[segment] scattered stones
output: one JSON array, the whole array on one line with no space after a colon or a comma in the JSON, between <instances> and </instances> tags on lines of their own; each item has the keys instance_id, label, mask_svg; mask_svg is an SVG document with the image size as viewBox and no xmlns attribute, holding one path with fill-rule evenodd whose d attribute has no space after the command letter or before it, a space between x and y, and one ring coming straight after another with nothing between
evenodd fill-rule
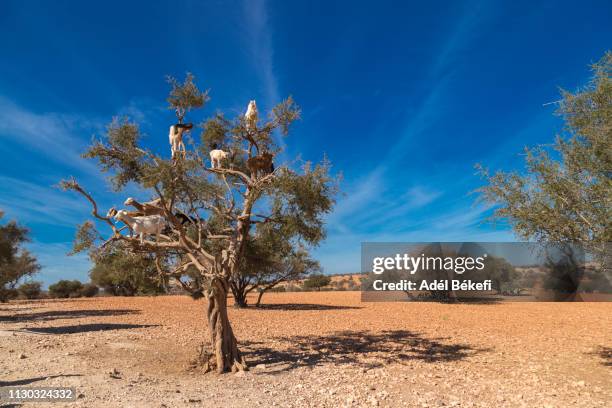
<instances>
[{"instance_id":1,"label":"scattered stones","mask_svg":"<svg viewBox=\"0 0 612 408\"><path fill-rule=\"evenodd\" d=\"M38 384L75 386L80 393L74 406L190 407L213 406L294 407L472 407L606 407L612 399L608 368L596 352L609 330L600 323L609 316L610 307L604 304L554 305L558 310L547 304L467 305L453 306L431 303L359 303L359 293L310 293L270 294L270 303L336 305L338 310L230 310L230 317L240 344L249 359L269 362L253 365L253 373L220 374L182 371L195 353L195 347L206 336L200 316L203 303L179 297L94 298L86 304L73 301L39 303L40 312L93 309L104 311L116 309L139 310L133 313L43 321L32 323L33 327L57 327L65 325L122 324L138 326L124 330L104 330L65 334L35 335L20 331L18 342L8 335L0 336L0 359L5 382L48 375L49 379ZM12 321L2 320L6 313L0 309L0 331L23 330ZM450 317L440 324L442 314ZM109 377L123 381L108 381Z\"/></svg>"}]
</instances>

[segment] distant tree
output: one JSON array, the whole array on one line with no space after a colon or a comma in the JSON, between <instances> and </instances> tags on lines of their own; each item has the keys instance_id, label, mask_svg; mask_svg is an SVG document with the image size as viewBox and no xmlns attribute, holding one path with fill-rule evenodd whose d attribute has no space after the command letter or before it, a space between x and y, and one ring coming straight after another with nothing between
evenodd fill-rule
<instances>
[{"instance_id":1,"label":"distant tree","mask_svg":"<svg viewBox=\"0 0 612 408\"><path fill-rule=\"evenodd\" d=\"M305 289L315 289L320 291L322 287L328 286L331 282L331 277L320 274L314 274L305 280L303 285Z\"/></svg>"},{"instance_id":2,"label":"distant tree","mask_svg":"<svg viewBox=\"0 0 612 408\"><path fill-rule=\"evenodd\" d=\"M29 241L28 236L29 231L25 228L20 226L14 221L9 222L0 226L0 302L4 302L16 294L15 287L20 280L25 277L31 276L41 269L35 258L26 250L22 248L22 244ZM0 210L0 220L5 214Z\"/></svg>"},{"instance_id":3,"label":"distant tree","mask_svg":"<svg viewBox=\"0 0 612 408\"><path fill-rule=\"evenodd\" d=\"M87 283L82 286L80 293L82 297L93 297L97 295L99 291L99 287L92 283Z\"/></svg>"},{"instance_id":4,"label":"distant tree","mask_svg":"<svg viewBox=\"0 0 612 408\"><path fill-rule=\"evenodd\" d=\"M42 290L41 291L42 282L27 282L20 285L17 289L19 295L26 299L37 299L40 297Z\"/></svg>"},{"instance_id":5,"label":"distant tree","mask_svg":"<svg viewBox=\"0 0 612 408\"><path fill-rule=\"evenodd\" d=\"M318 262L310 258L307 252L299 250L288 255L279 263L274 273L264 275L259 277L258 286L258 295L255 306L259 307L264 293L276 287L279 283L302 278L309 274L320 270L320 266Z\"/></svg>"},{"instance_id":6,"label":"distant tree","mask_svg":"<svg viewBox=\"0 0 612 408\"><path fill-rule=\"evenodd\" d=\"M147 253L134 253L120 244L110 244L100 251L94 251L89 255L94 265L90 271L90 279L93 284L102 288L107 293L117 296L127 296L160 294L165 292L165 285L158 272L155 257Z\"/></svg>"},{"instance_id":7,"label":"distant tree","mask_svg":"<svg viewBox=\"0 0 612 408\"><path fill-rule=\"evenodd\" d=\"M247 307L247 295L254 290L258 292L256 306L260 305L263 294L283 282L302 279L309 274L319 270L319 263L310 258L307 251L295 237L289 235L293 232L289 229L275 227L271 224L259 224L252 238L247 242L244 255L237 275L232 278L230 285L237 307ZM322 233L318 237L323 237Z\"/></svg>"},{"instance_id":8,"label":"distant tree","mask_svg":"<svg viewBox=\"0 0 612 408\"><path fill-rule=\"evenodd\" d=\"M81 282L77 280L60 280L54 284L50 285L48 289L50 296L57 298L73 298L81 296L81 291L83 286Z\"/></svg>"},{"instance_id":9,"label":"distant tree","mask_svg":"<svg viewBox=\"0 0 612 408\"><path fill-rule=\"evenodd\" d=\"M508 220L518 235L523 238L546 242L581 242L586 244L586 249L603 262L612 240L612 83L610 75L612 71L612 53L608 51L601 60L592 66L593 76L587 87L574 93L563 90L557 113L565 119L564 134L557 137L553 146L554 154L544 146L526 150L526 174L499 171L493 175L481 166L477 166L488 184L480 189L482 199L498 205L494 213L494 218Z\"/></svg>"}]
</instances>

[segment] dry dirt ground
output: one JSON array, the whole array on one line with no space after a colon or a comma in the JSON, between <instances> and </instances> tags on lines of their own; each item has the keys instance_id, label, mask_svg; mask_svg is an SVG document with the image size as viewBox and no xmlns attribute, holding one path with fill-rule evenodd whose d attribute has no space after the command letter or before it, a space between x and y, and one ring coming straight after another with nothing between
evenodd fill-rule
<instances>
[{"instance_id":1,"label":"dry dirt ground","mask_svg":"<svg viewBox=\"0 0 612 408\"><path fill-rule=\"evenodd\" d=\"M0 385L75 386L80 399L72 403L28 404L23 406L136 407L227 407L281 406L286 407L390 406L427 407L448 406L473 407L612 407L612 303L505 303L495 304L361 303L359 292L272 293L263 298L268 305L263 309L229 310L234 329L252 369L244 374L205 374L187 369L198 344L208 339L203 316L204 302L185 297L101 298L0 304Z\"/></svg>"}]
</instances>

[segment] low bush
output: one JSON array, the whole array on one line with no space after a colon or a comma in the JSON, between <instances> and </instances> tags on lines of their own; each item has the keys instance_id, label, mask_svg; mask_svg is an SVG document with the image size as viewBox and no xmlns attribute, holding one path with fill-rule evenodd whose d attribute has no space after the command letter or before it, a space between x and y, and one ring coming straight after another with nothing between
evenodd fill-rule
<instances>
[{"instance_id":1,"label":"low bush","mask_svg":"<svg viewBox=\"0 0 612 408\"><path fill-rule=\"evenodd\" d=\"M83 286L81 282L77 280L71 280L73 281L65 280L61 280L56 283L49 286L49 295L52 297L59 298L80 297Z\"/></svg>"},{"instance_id":2,"label":"low bush","mask_svg":"<svg viewBox=\"0 0 612 408\"><path fill-rule=\"evenodd\" d=\"M26 299L36 299L40 298L42 291L41 286L42 286L41 282L26 282L19 286L17 289L18 294L22 297Z\"/></svg>"},{"instance_id":3,"label":"low bush","mask_svg":"<svg viewBox=\"0 0 612 408\"><path fill-rule=\"evenodd\" d=\"M80 292L81 296L86 297L93 297L97 295L99 291L99 288L95 285L91 283L86 283L88 284L84 284Z\"/></svg>"}]
</instances>

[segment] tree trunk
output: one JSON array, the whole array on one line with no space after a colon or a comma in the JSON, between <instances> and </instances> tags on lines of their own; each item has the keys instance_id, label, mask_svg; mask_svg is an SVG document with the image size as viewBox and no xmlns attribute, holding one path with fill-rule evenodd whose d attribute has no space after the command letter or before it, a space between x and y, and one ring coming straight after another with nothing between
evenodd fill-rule
<instances>
[{"instance_id":1,"label":"tree trunk","mask_svg":"<svg viewBox=\"0 0 612 408\"><path fill-rule=\"evenodd\" d=\"M206 312L209 327L212 351L205 351L203 347L200 353L200 361L204 366L204 371L206 372L214 370L218 373L244 371L249 369L237 346L237 342L232 330L227 313L227 304L228 284L226 280L222 278L215 278L211 283L211 288L207 293L208 304Z\"/></svg>"},{"instance_id":2,"label":"tree trunk","mask_svg":"<svg viewBox=\"0 0 612 408\"><path fill-rule=\"evenodd\" d=\"M247 305L247 300L246 295L244 291L238 290L234 291L231 292L233 292L234 300L234 306L238 308L245 308L249 305Z\"/></svg>"},{"instance_id":3,"label":"tree trunk","mask_svg":"<svg viewBox=\"0 0 612 408\"><path fill-rule=\"evenodd\" d=\"M247 290L246 292L247 287L241 282L236 283L233 279L230 283L230 287L234 300L234 307L241 308L245 308L248 306L247 297Z\"/></svg>"},{"instance_id":4,"label":"tree trunk","mask_svg":"<svg viewBox=\"0 0 612 408\"><path fill-rule=\"evenodd\" d=\"M265 290L260 290L258 294L257 300L255 306L258 307L260 306L261 301L262 297L265 292Z\"/></svg>"}]
</instances>

